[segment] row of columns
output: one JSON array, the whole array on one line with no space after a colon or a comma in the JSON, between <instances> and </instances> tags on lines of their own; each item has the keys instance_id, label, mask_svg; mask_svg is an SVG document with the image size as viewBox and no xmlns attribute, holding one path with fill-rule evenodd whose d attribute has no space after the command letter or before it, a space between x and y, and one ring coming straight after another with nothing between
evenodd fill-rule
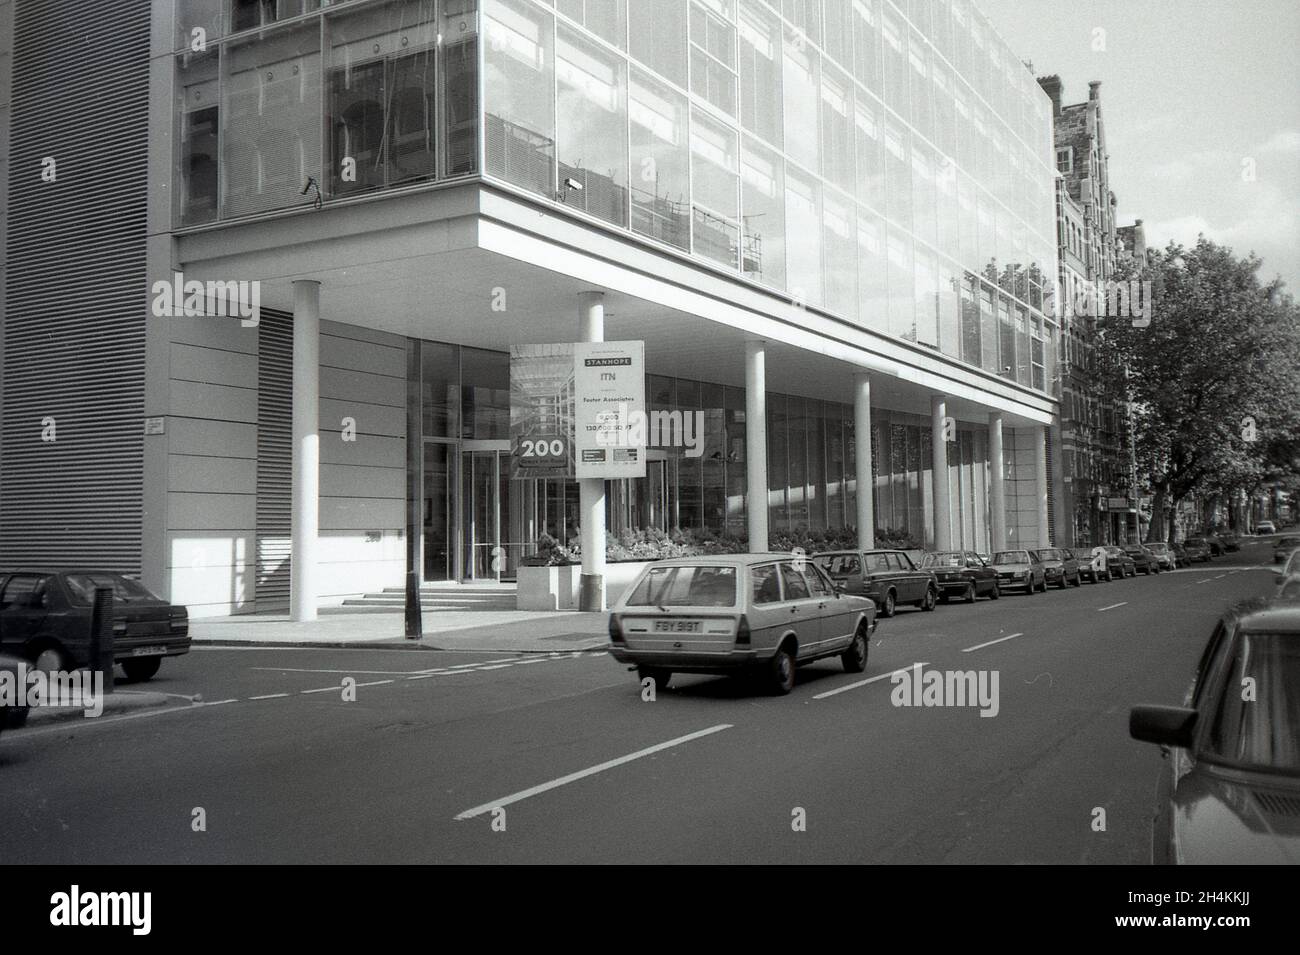
<instances>
[{"instance_id":1,"label":"row of columns","mask_svg":"<svg viewBox=\"0 0 1300 955\"><path fill-rule=\"evenodd\" d=\"M319 369L320 297L318 281L294 281L292 440L292 559L290 579L290 610L293 621L315 620L318 596L317 575L319 527ZM748 339L745 350L748 531L751 552L767 551L769 542L766 436L766 342ZM580 479L581 610L599 610L605 607L605 483L603 479ZM873 469L871 442L871 382L867 373L857 373L854 382L856 513L859 548L874 548ZM937 394L931 399L932 471L936 550L952 549L946 398ZM991 543L994 551L1006 547L1006 521L1002 414L994 412L989 417ZM604 305L602 292L585 292L580 299L577 340L584 342L604 341ZM1045 449L1036 441L1036 477L1041 545L1047 545L1047 485Z\"/></svg>"}]
</instances>

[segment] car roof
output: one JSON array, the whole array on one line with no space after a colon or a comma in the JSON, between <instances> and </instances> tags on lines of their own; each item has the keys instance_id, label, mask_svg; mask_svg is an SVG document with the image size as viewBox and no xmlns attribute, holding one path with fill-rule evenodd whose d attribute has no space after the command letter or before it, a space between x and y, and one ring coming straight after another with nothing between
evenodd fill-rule
<instances>
[{"instance_id":1,"label":"car roof","mask_svg":"<svg viewBox=\"0 0 1300 955\"><path fill-rule=\"evenodd\" d=\"M882 554L905 553L907 552L901 549L893 549L874 548L865 550L849 549L845 549L822 551L815 552L812 556L862 555L873 554Z\"/></svg>"},{"instance_id":2,"label":"car roof","mask_svg":"<svg viewBox=\"0 0 1300 955\"><path fill-rule=\"evenodd\" d=\"M1235 617L1238 629L1255 632L1293 633L1300 638L1300 602L1292 598L1256 597L1239 604L1229 611L1230 616Z\"/></svg>"},{"instance_id":3,"label":"car roof","mask_svg":"<svg viewBox=\"0 0 1300 955\"><path fill-rule=\"evenodd\" d=\"M751 553L707 555L700 555L666 559L653 562L652 566L689 566L710 565L743 566L779 559L793 560L802 556L805 560L809 555L802 555L791 552L764 552L762 553Z\"/></svg>"}]
</instances>

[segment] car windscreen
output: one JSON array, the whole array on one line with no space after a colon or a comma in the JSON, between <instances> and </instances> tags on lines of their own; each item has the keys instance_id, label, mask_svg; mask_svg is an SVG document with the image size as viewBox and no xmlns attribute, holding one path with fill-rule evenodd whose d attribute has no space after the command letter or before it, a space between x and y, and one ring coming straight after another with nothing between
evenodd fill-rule
<instances>
[{"instance_id":1,"label":"car windscreen","mask_svg":"<svg viewBox=\"0 0 1300 955\"><path fill-rule=\"evenodd\" d=\"M714 565L690 565L686 566L651 567L638 584L626 602L626 606L685 607L734 607L736 603L736 568L732 566Z\"/></svg>"},{"instance_id":2,"label":"car windscreen","mask_svg":"<svg viewBox=\"0 0 1300 955\"><path fill-rule=\"evenodd\" d=\"M948 552L942 553L931 553L925 555L922 565L923 568L940 567L955 567L964 566L964 560L962 555L958 553Z\"/></svg>"},{"instance_id":3,"label":"car windscreen","mask_svg":"<svg viewBox=\"0 0 1300 955\"><path fill-rule=\"evenodd\" d=\"M1050 548L1037 551L1040 561L1057 560L1064 560L1064 555L1059 549Z\"/></svg>"},{"instance_id":4,"label":"car windscreen","mask_svg":"<svg viewBox=\"0 0 1300 955\"><path fill-rule=\"evenodd\" d=\"M1026 551L1019 550L1017 551L1004 551L996 552L993 556L992 563L997 564L1006 564L1029 563L1029 558Z\"/></svg>"},{"instance_id":5,"label":"car windscreen","mask_svg":"<svg viewBox=\"0 0 1300 955\"><path fill-rule=\"evenodd\" d=\"M103 573L73 573L65 576L74 602L85 605L93 603L94 591L100 587L112 589L115 600L127 602L156 601L160 599L138 582L117 574Z\"/></svg>"},{"instance_id":6,"label":"car windscreen","mask_svg":"<svg viewBox=\"0 0 1300 955\"><path fill-rule=\"evenodd\" d=\"M1240 633L1231 650L1233 657L1208 733L1204 755L1243 767L1294 773L1300 770L1300 635L1293 633L1246 633Z\"/></svg>"}]
</instances>

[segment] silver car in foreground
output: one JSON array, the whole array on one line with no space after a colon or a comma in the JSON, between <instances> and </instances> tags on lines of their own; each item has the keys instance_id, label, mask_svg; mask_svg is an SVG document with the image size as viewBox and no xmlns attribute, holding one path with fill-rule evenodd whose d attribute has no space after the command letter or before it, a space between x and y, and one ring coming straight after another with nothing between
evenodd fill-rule
<instances>
[{"instance_id":1,"label":"silver car in foreground","mask_svg":"<svg viewBox=\"0 0 1300 955\"><path fill-rule=\"evenodd\" d=\"M652 679L659 689L666 687L673 673L754 674L761 676L773 691L783 695L793 689L796 666L838 654L849 673L865 670L870 638L877 624L874 601L839 592L829 577L808 558L793 554L771 553L708 556L659 561L646 568L613 608L609 617L610 653L620 662L637 665L639 680Z\"/></svg>"}]
</instances>

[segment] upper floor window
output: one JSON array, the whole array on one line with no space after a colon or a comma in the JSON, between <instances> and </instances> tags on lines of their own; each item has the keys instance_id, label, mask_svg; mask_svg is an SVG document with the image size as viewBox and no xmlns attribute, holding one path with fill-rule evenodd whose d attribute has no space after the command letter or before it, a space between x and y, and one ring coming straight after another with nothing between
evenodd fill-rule
<instances>
[{"instance_id":1,"label":"upper floor window","mask_svg":"<svg viewBox=\"0 0 1300 955\"><path fill-rule=\"evenodd\" d=\"M320 0L233 0L231 14L231 30L235 32L259 27L316 10L320 7Z\"/></svg>"},{"instance_id":2,"label":"upper floor window","mask_svg":"<svg viewBox=\"0 0 1300 955\"><path fill-rule=\"evenodd\" d=\"M1058 172L1065 174L1070 174L1073 170L1073 152L1072 147L1065 147L1056 149L1056 164Z\"/></svg>"}]
</instances>

